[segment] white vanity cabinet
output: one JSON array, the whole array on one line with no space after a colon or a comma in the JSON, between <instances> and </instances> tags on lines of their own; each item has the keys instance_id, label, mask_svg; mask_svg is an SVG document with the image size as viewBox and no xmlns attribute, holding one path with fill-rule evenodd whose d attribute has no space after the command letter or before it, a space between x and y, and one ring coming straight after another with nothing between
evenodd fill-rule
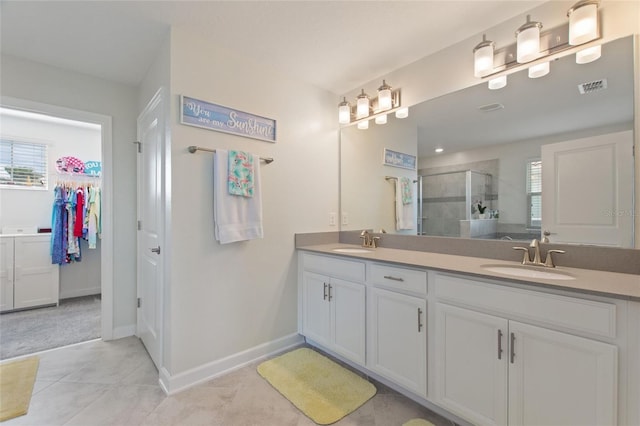
<instances>
[{"instance_id":1,"label":"white vanity cabinet","mask_svg":"<svg viewBox=\"0 0 640 426\"><path fill-rule=\"evenodd\" d=\"M0 236L0 307L2 311L54 304L58 304L59 286L59 266L51 264L50 249L50 234L38 235Z\"/></svg>"},{"instance_id":2,"label":"white vanity cabinet","mask_svg":"<svg viewBox=\"0 0 640 426\"><path fill-rule=\"evenodd\" d=\"M420 396L427 397L427 304L426 300L427 276L425 271L374 263L370 265L370 281L372 285L368 290L368 321L367 328L368 350L368 368Z\"/></svg>"},{"instance_id":3,"label":"white vanity cabinet","mask_svg":"<svg viewBox=\"0 0 640 426\"><path fill-rule=\"evenodd\" d=\"M542 425L561 424L571 425L616 424L617 404L618 347L600 340L612 340L616 333L614 304L518 289L444 275L436 275L436 332L435 341L436 389L435 402L455 414L477 425Z\"/></svg>"},{"instance_id":4,"label":"white vanity cabinet","mask_svg":"<svg viewBox=\"0 0 640 426\"><path fill-rule=\"evenodd\" d=\"M312 340L361 365L365 365L365 268L364 263L308 254L303 254L301 258L303 264L302 281L302 334Z\"/></svg>"}]
</instances>

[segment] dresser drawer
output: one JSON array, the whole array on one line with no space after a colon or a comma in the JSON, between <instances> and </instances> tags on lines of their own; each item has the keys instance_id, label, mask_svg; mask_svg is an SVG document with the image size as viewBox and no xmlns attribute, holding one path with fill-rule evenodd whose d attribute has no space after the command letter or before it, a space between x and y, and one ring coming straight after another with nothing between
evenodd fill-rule
<instances>
[{"instance_id":1,"label":"dresser drawer","mask_svg":"<svg viewBox=\"0 0 640 426\"><path fill-rule=\"evenodd\" d=\"M437 274L435 281L435 294L439 301L445 301L486 310L497 313L509 318L523 319L561 328L566 330L575 331L611 338L616 338L616 305L608 303L577 298L494 284L454 276Z\"/></svg>"},{"instance_id":2,"label":"dresser drawer","mask_svg":"<svg viewBox=\"0 0 640 426\"><path fill-rule=\"evenodd\" d=\"M340 278L352 281L365 282L365 265L363 262L340 259L339 258L303 253L303 266L304 270L311 271L333 277Z\"/></svg>"},{"instance_id":3,"label":"dresser drawer","mask_svg":"<svg viewBox=\"0 0 640 426\"><path fill-rule=\"evenodd\" d=\"M427 295L427 273L425 271L374 263L371 265L370 274L370 281L375 285L387 287L393 289L401 290L423 295Z\"/></svg>"}]
</instances>

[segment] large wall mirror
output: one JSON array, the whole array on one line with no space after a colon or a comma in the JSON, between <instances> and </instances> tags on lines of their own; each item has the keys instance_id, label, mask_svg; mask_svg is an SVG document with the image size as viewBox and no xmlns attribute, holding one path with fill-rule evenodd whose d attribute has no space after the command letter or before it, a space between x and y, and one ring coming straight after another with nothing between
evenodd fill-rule
<instances>
[{"instance_id":1,"label":"large wall mirror","mask_svg":"<svg viewBox=\"0 0 640 426\"><path fill-rule=\"evenodd\" d=\"M507 87L489 91L486 82L411 107L409 117L404 119L390 117L386 125L370 124L369 130L358 130L355 125L341 129L341 194L342 230L370 229L412 235L519 240L542 237L545 230L551 242L624 247L634 247L633 217L634 167L632 152L634 140L634 38L630 36L603 44L601 58L589 64L575 64L575 54L552 61L549 74L539 78L529 78L526 70L509 75ZM406 163L384 164L385 151L405 154ZM412 157L416 157L416 168L410 166Z\"/></svg>"}]
</instances>

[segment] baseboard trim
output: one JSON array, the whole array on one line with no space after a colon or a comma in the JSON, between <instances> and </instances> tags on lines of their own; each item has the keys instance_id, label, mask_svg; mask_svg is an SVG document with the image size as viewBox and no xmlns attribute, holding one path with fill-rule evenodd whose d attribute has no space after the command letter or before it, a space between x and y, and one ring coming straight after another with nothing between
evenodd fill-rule
<instances>
[{"instance_id":1,"label":"baseboard trim","mask_svg":"<svg viewBox=\"0 0 640 426\"><path fill-rule=\"evenodd\" d=\"M88 288L69 291L61 291L59 297L60 300L78 297L97 295L101 294L101 287L96 287L92 288Z\"/></svg>"},{"instance_id":2,"label":"baseboard trim","mask_svg":"<svg viewBox=\"0 0 640 426\"><path fill-rule=\"evenodd\" d=\"M111 339L104 339L107 340L113 340L122 338L132 336L136 334L136 325L129 325L127 326L117 327L113 329Z\"/></svg>"},{"instance_id":3,"label":"baseboard trim","mask_svg":"<svg viewBox=\"0 0 640 426\"><path fill-rule=\"evenodd\" d=\"M160 369L159 376L160 386L167 395L171 395L179 392L191 387L229 373L245 366L249 364L271 356L296 346L304 342L303 337L296 333L294 333L283 337L254 347L238 353L229 356L174 375L172 375L164 367Z\"/></svg>"}]
</instances>

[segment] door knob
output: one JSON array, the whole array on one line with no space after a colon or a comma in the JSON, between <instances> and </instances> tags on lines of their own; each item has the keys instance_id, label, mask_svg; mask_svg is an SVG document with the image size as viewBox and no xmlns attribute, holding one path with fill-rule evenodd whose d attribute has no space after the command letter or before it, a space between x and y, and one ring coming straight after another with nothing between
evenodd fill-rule
<instances>
[{"instance_id":1,"label":"door knob","mask_svg":"<svg viewBox=\"0 0 640 426\"><path fill-rule=\"evenodd\" d=\"M157 248L151 248L150 251L157 254L160 254L161 250L159 245Z\"/></svg>"}]
</instances>

